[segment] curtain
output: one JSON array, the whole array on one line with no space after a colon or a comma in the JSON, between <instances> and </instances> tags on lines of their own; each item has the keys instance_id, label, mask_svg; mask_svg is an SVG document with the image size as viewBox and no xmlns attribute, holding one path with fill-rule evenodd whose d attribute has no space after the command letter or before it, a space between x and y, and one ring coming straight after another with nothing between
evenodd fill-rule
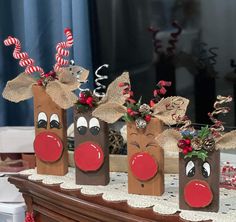
<instances>
[{"instance_id":1,"label":"curtain","mask_svg":"<svg viewBox=\"0 0 236 222\"><path fill-rule=\"evenodd\" d=\"M11 0L0 0L0 91L1 93L7 81L16 77L21 72L25 69L19 66L19 60L15 60L12 55L13 51L13 47L8 47L4 46L3 41L8 35L14 36L20 40L22 45L22 51L26 52L34 59L36 63L46 71L50 71L55 63L56 44L65 40L64 32L64 28L69 27L72 29L74 38L74 45L71 53L70 58L75 60L75 63L80 65L92 71L92 56L91 51L88 9L87 0L17 0L19 1ZM33 104L32 99L15 104L5 100L0 95L0 126L25 125L33 125ZM73 121L70 114L70 121ZM93 81L89 81L91 85Z\"/></svg>"}]
</instances>

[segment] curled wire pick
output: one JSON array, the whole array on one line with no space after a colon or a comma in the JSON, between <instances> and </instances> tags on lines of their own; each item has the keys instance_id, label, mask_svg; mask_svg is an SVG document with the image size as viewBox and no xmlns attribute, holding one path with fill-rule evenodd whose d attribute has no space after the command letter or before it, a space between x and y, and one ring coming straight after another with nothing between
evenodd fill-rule
<instances>
[{"instance_id":1,"label":"curled wire pick","mask_svg":"<svg viewBox=\"0 0 236 222\"><path fill-rule=\"evenodd\" d=\"M101 83L99 82L105 79L108 79L108 76L106 75L100 75L99 72L103 67L107 68L110 66L107 64L105 64L101 66L95 71L95 77L96 75L95 82L96 87L93 91L93 93L96 97L101 98L105 96L105 93L104 92L100 92L98 91L103 90L107 87Z\"/></svg>"},{"instance_id":2,"label":"curled wire pick","mask_svg":"<svg viewBox=\"0 0 236 222\"><path fill-rule=\"evenodd\" d=\"M221 133L219 133L224 131L224 127L222 121L218 120L215 116L217 116L219 114L225 114L229 112L230 110L230 108L226 106L223 106L223 104L228 103L232 101L232 97L230 96L224 96L218 95L217 98L216 102L214 104L214 111L210 113L208 113L208 115L211 120L211 121L215 124L211 126L210 129L212 132L214 137L218 137L221 136Z\"/></svg>"}]
</instances>

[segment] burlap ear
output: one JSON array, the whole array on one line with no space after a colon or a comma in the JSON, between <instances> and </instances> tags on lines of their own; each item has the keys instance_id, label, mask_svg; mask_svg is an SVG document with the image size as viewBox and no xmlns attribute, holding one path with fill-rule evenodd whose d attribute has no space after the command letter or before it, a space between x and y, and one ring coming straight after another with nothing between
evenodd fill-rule
<instances>
[{"instance_id":1,"label":"burlap ear","mask_svg":"<svg viewBox=\"0 0 236 222\"><path fill-rule=\"evenodd\" d=\"M97 107L93 112L92 115L108 123L113 123L115 122L123 116L126 112L126 107L123 106L117 103L111 103L113 102L109 103L102 104Z\"/></svg>"},{"instance_id":2,"label":"burlap ear","mask_svg":"<svg viewBox=\"0 0 236 222\"><path fill-rule=\"evenodd\" d=\"M32 89L32 85L36 84L37 82L29 75L25 73L22 73L12 80L7 82L7 83L2 94L4 98L12 102L18 103L18 102L29 99L32 97L33 97Z\"/></svg>"},{"instance_id":3,"label":"burlap ear","mask_svg":"<svg viewBox=\"0 0 236 222\"><path fill-rule=\"evenodd\" d=\"M172 125L177 123L177 120L185 115L187 107L189 103L189 100L185 98L177 96L173 96L175 97L168 97L163 99L152 107L153 112L153 116L157 117L158 118L166 124L168 125Z\"/></svg>"},{"instance_id":4,"label":"burlap ear","mask_svg":"<svg viewBox=\"0 0 236 222\"><path fill-rule=\"evenodd\" d=\"M64 84L57 80L55 80L49 82L46 87L46 92L57 105L64 109L67 109L71 107L75 104L77 100L77 96L68 88L68 85Z\"/></svg>"},{"instance_id":5,"label":"burlap ear","mask_svg":"<svg viewBox=\"0 0 236 222\"><path fill-rule=\"evenodd\" d=\"M57 72L58 78L58 79L61 83L66 84L68 88L72 91L78 89L81 84L82 83L86 81L88 77L89 73L89 71L79 66L70 66L72 67L68 67L62 68L62 69L58 74Z\"/></svg>"},{"instance_id":6,"label":"burlap ear","mask_svg":"<svg viewBox=\"0 0 236 222\"><path fill-rule=\"evenodd\" d=\"M236 130L226 133L222 136L218 138L216 138L216 150L221 149L219 150L236 149Z\"/></svg>"},{"instance_id":7,"label":"burlap ear","mask_svg":"<svg viewBox=\"0 0 236 222\"><path fill-rule=\"evenodd\" d=\"M116 103L122 105L125 103L126 98L127 97L123 95L123 91L124 87L120 87L119 84L124 82L126 83L130 83L129 77L129 73L128 72L124 72L124 73L113 81L108 87L107 91L105 95L101 100L99 103L99 104L103 104L109 102Z\"/></svg>"},{"instance_id":8,"label":"burlap ear","mask_svg":"<svg viewBox=\"0 0 236 222\"><path fill-rule=\"evenodd\" d=\"M178 152L179 150L178 145L177 147L178 140L180 140L182 138L181 133L176 130L172 129L168 129L166 130L160 134L155 138L158 144L165 150L172 152Z\"/></svg>"}]
</instances>

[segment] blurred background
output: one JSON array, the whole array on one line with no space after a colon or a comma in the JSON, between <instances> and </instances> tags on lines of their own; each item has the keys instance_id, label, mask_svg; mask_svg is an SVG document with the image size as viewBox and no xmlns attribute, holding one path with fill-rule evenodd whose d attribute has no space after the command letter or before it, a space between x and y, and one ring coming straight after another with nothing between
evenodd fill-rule
<instances>
[{"instance_id":1,"label":"blurred background","mask_svg":"<svg viewBox=\"0 0 236 222\"><path fill-rule=\"evenodd\" d=\"M8 1L0 0L0 91L1 93L7 81L12 79L24 70L12 56L13 48L4 46L3 41L9 34L21 39L23 51L28 52L38 65L49 71L55 63L55 47L57 43L65 39L63 32L65 27L72 27L75 43L71 55L75 62L91 71L89 85L92 89L94 85L93 80L94 70L104 63L109 64L109 69L102 71L110 77L105 84L109 83L125 70L130 72L132 86L136 98L143 97L143 101L148 102L152 97L152 93L158 81L162 79L172 81L172 85L169 89L168 95L179 95L187 97L191 100L188 113L193 122L199 124L210 123L207 114L212 110L215 99L218 94L236 96L236 44L236 31L234 26L236 2L232 0L225 1L221 0L128 0L69 0L65 1L51 0L32 1L28 0ZM33 109L31 100L15 104L0 98L0 126L33 125ZM231 112L222 118L229 129L236 126L235 100L231 105Z\"/></svg>"}]
</instances>

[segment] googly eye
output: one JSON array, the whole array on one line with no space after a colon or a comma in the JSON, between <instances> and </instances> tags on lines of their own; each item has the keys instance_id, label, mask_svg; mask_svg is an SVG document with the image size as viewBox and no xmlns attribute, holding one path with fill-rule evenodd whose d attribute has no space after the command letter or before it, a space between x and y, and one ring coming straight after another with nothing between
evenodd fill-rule
<instances>
[{"instance_id":1,"label":"googly eye","mask_svg":"<svg viewBox=\"0 0 236 222\"><path fill-rule=\"evenodd\" d=\"M60 124L58 115L56 114L52 114L50 118L50 128L55 128L59 129L60 128Z\"/></svg>"},{"instance_id":2,"label":"googly eye","mask_svg":"<svg viewBox=\"0 0 236 222\"><path fill-rule=\"evenodd\" d=\"M80 135L85 135L87 131L88 125L87 121L84 117L80 117L77 119L77 123L76 128L77 126L77 131L78 131Z\"/></svg>"},{"instance_id":3,"label":"googly eye","mask_svg":"<svg viewBox=\"0 0 236 222\"><path fill-rule=\"evenodd\" d=\"M90 118L89 125L89 129L92 135L98 135L100 130L100 126L99 122L97 118L92 118L91 120Z\"/></svg>"},{"instance_id":4,"label":"googly eye","mask_svg":"<svg viewBox=\"0 0 236 222\"><path fill-rule=\"evenodd\" d=\"M186 176L191 177L193 177L195 174L195 166L193 162L194 161L189 161L186 165Z\"/></svg>"},{"instance_id":5,"label":"googly eye","mask_svg":"<svg viewBox=\"0 0 236 222\"><path fill-rule=\"evenodd\" d=\"M210 165L208 162L204 162L202 166L202 175L206 178L208 178L210 175L210 170L211 172Z\"/></svg>"},{"instance_id":6,"label":"googly eye","mask_svg":"<svg viewBox=\"0 0 236 222\"><path fill-rule=\"evenodd\" d=\"M47 117L45 113L44 112L40 112L38 115L37 122L37 128L45 128L46 130L47 126Z\"/></svg>"}]
</instances>

